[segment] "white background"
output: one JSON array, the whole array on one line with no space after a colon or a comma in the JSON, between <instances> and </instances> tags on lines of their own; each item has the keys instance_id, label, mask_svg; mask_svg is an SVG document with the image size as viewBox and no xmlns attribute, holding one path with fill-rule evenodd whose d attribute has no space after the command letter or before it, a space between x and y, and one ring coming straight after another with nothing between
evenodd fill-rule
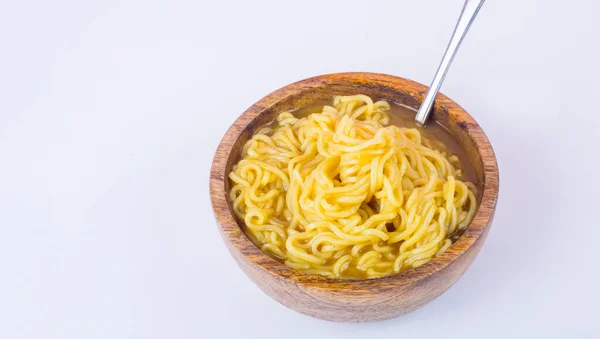
<instances>
[{"instance_id":1,"label":"white background","mask_svg":"<svg viewBox=\"0 0 600 339\"><path fill-rule=\"evenodd\" d=\"M600 6L597 1L487 0L457 56L442 91L466 108L486 131L496 151L500 170L500 198L494 223L486 243L474 264L448 292L412 314L388 321L363 324L330 323L295 313L267 297L238 269L221 241L211 210L208 191L209 168L216 145L234 118L263 96L288 83L319 74L346 71L368 71L394 74L429 84L461 9L463 0L315 1L5 1L0 4L0 338L313 338L338 336L348 338L486 337L561 337L590 338L599 336L598 315L600 276L598 272L600 162L599 67Z\"/></svg>"}]
</instances>

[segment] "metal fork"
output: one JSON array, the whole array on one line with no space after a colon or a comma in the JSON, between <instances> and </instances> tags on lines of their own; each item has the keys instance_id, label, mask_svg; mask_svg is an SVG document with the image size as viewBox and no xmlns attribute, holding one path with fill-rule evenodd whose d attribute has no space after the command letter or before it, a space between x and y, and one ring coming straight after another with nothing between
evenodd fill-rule
<instances>
[{"instance_id":1,"label":"metal fork","mask_svg":"<svg viewBox=\"0 0 600 339\"><path fill-rule=\"evenodd\" d=\"M458 49L461 43L485 0L466 0L460 16L451 39L446 50L433 80L415 118L418 125L424 126L426 121L429 116L437 94Z\"/></svg>"}]
</instances>

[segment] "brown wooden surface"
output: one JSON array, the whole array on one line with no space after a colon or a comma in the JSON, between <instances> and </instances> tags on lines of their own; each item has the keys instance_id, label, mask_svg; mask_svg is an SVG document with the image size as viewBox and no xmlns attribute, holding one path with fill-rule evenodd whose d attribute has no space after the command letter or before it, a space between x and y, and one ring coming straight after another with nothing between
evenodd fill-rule
<instances>
[{"instance_id":1,"label":"brown wooden surface","mask_svg":"<svg viewBox=\"0 0 600 339\"><path fill-rule=\"evenodd\" d=\"M417 108L426 93L427 87L412 81L388 75L368 73L340 73L319 76L294 83L267 95L243 113L228 130L219 145L214 157L210 177L210 192L213 209L224 241L232 255L243 270L263 291L282 304L305 314L326 320L355 322L381 320L408 313L431 301L450 287L468 269L484 242L492 222L497 199L499 182L496 158L487 137L472 117L457 104L442 94L437 95L433 117L447 127L466 151L477 176L479 206L476 215L464 234L442 255L419 267L388 277L365 280L342 280L307 274L290 268L260 251L245 235L244 225L233 215L228 198L229 182L227 176L234 164L240 159L242 146L252 135L255 129L272 121L279 112L301 107L330 98L334 95L366 94L375 99L385 99Z\"/></svg>"}]
</instances>

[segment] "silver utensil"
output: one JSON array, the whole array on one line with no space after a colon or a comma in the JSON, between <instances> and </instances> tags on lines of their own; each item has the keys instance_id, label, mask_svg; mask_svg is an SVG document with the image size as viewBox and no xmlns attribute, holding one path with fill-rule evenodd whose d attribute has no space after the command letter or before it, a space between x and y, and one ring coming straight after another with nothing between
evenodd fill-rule
<instances>
[{"instance_id":1,"label":"silver utensil","mask_svg":"<svg viewBox=\"0 0 600 339\"><path fill-rule=\"evenodd\" d=\"M483 4L485 0L466 0L460 16L455 28L451 39L433 80L415 118L418 125L424 126L426 121L429 116L437 94L456 53L469 28Z\"/></svg>"}]
</instances>

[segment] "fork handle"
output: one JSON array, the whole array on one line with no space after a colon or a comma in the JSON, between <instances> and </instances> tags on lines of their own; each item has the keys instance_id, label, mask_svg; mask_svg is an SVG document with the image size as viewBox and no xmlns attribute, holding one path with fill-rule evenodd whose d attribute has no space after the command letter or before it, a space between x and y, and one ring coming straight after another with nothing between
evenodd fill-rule
<instances>
[{"instance_id":1,"label":"fork handle","mask_svg":"<svg viewBox=\"0 0 600 339\"><path fill-rule=\"evenodd\" d=\"M437 94L456 53L461 43L485 0L466 0L458 21L455 28L451 39L449 43L433 80L415 118L417 124L424 126L426 121L429 116Z\"/></svg>"}]
</instances>

